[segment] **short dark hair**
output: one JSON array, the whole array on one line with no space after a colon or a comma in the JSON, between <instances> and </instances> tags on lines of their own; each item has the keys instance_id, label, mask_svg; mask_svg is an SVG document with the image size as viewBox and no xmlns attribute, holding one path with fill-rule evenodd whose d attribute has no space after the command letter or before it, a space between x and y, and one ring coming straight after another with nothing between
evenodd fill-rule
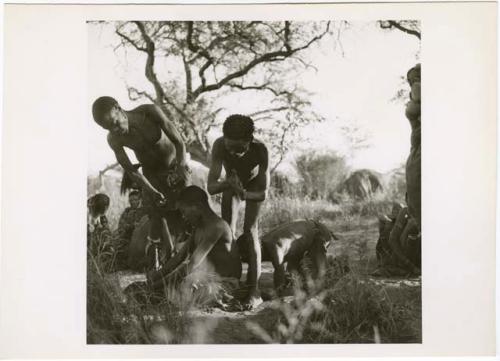
<instances>
[{"instance_id":1,"label":"short dark hair","mask_svg":"<svg viewBox=\"0 0 500 361\"><path fill-rule=\"evenodd\" d=\"M223 125L223 133L224 137L235 140L251 140L255 129L253 120L250 117L239 114L234 114L227 117Z\"/></svg>"},{"instance_id":2,"label":"short dark hair","mask_svg":"<svg viewBox=\"0 0 500 361\"><path fill-rule=\"evenodd\" d=\"M102 120L103 116L107 113L115 106L119 106L118 102L113 98L108 96L102 96L95 100L92 107L92 112L94 120L100 125L102 125Z\"/></svg>"},{"instance_id":3,"label":"short dark hair","mask_svg":"<svg viewBox=\"0 0 500 361\"><path fill-rule=\"evenodd\" d=\"M177 203L183 203L189 205L198 205L209 206L207 193L201 188L197 186L192 185L185 188L180 192L177 199Z\"/></svg>"},{"instance_id":4,"label":"short dark hair","mask_svg":"<svg viewBox=\"0 0 500 361\"><path fill-rule=\"evenodd\" d=\"M91 197L87 200L87 205L92 216L102 215L106 212L108 208L110 203L110 199L106 194L102 193L98 193Z\"/></svg>"}]
</instances>

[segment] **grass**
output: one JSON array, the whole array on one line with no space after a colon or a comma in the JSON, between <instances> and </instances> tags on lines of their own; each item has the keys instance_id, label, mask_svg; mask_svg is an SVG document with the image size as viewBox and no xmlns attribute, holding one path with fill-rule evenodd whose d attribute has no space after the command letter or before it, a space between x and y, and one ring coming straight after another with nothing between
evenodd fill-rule
<instances>
[{"instance_id":1,"label":"grass","mask_svg":"<svg viewBox=\"0 0 500 361\"><path fill-rule=\"evenodd\" d=\"M372 282L366 275L375 265L373 246L376 235L377 215L388 212L392 201L382 195L366 201L345 200L341 205L322 200L313 200L288 197L272 197L263 204L261 223L261 233L266 232L278 225L299 218L309 218L325 222L340 238L335 253L341 257L330 257L326 276L321 288L310 287L307 293L299 280L295 281L293 296L273 303L273 314L277 320L264 325L258 315L250 322L240 323L237 330L233 324L229 324L229 333L246 333L260 343L384 343L421 342L421 296L420 287L388 287ZM184 287L170 287L157 297L152 297L148 290L137 287L133 295L129 294L125 303L115 289L113 283L105 272L110 266L104 262L106 256L88 254L87 326L87 342L112 344L191 343L222 342L215 335L219 325L216 317L197 317L192 315L209 306L211 295L202 289L196 292ZM113 203L108 214L111 224L115 224L124 206L122 201ZM214 208L219 211L219 205L214 201ZM213 283L210 287L217 289L217 284Z\"/></svg>"}]
</instances>

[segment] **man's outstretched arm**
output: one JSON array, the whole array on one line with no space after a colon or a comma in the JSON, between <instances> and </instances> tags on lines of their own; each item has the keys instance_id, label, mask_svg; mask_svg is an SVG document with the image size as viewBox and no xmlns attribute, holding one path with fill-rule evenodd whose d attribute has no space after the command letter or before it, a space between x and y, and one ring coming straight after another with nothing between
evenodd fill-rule
<instances>
[{"instance_id":1,"label":"man's outstretched arm","mask_svg":"<svg viewBox=\"0 0 500 361\"><path fill-rule=\"evenodd\" d=\"M148 274L148 281L154 284L167 277L174 273L181 264L187 260L190 250L193 244L192 235L184 244L176 255L168 260L160 271L153 271Z\"/></svg>"},{"instance_id":2,"label":"man's outstretched arm","mask_svg":"<svg viewBox=\"0 0 500 361\"><path fill-rule=\"evenodd\" d=\"M224 231L221 226L213 226L210 230L206 232L202 241L202 242L197 245L192 254L190 260L188 264L188 274L198 269L206 260L207 256L217 242L223 235Z\"/></svg>"},{"instance_id":3,"label":"man's outstretched arm","mask_svg":"<svg viewBox=\"0 0 500 361\"><path fill-rule=\"evenodd\" d=\"M135 181L142 187L151 193L156 195L160 200L164 197L158 190L154 188L144 175L141 174L133 165L127 155L122 145L115 141L115 139L110 135L107 136L108 143L115 154L118 163L121 165L125 172L127 172L134 181Z\"/></svg>"},{"instance_id":4,"label":"man's outstretched arm","mask_svg":"<svg viewBox=\"0 0 500 361\"><path fill-rule=\"evenodd\" d=\"M221 150L220 147L224 145L218 140L216 140L213 146L211 163L207 183L207 189L209 194L213 195L224 191L230 188L230 184L226 181L219 181L221 175L223 163L222 162Z\"/></svg>"}]
</instances>

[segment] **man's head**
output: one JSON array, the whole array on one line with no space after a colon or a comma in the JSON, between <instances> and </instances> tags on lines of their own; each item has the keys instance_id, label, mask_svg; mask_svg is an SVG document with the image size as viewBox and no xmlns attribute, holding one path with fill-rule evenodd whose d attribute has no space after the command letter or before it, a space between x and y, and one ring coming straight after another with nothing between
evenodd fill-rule
<instances>
[{"instance_id":1,"label":"man's head","mask_svg":"<svg viewBox=\"0 0 500 361\"><path fill-rule=\"evenodd\" d=\"M110 201L109 197L106 194L102 193L98 193L88 199L87 204L89 213L94 217L100 216L104 215L109 207Z\"/></svg>"},{"instance_id":2,"label":"man's head","mask_svg":"<svg viewBox=\"0 0 500 361\"><path fill-rule=\"evenodd\" d=\"M248 151L250 144L253 139L254 127L254 122L250 117L238 114L235 114L228 117L225 121L223 127L224 143L227 150L232 154L238 157L242 156Z\"/></svg>"},{"instance_id":3,"label":"man's head","mask_svg":"<svg viewBox=\"0 0 500 361\"><path fill-rule=\"evenodd\" d=\"M132 190L129 194L129 200L130 206L134 209L138 208L140 206L141 200L141 193L137 190Z\"/></svg>"},{"instance_id":4,"label":"man's head","mask_svg":"<svg viewBox=\"0 0 500 361\"><path fill-rule=\"evenodd\" d=\"M124 134L128 132L128 119L125 113L115 99L106 95L95 100L92 107L92 112L95 122L105 129L106 129L113 133L120 134Z\"/></svg>"},{"instance_id":5,"label":"man's head","mask_svg":"<svg viewBox=\"0 0 500 361\"><path fill-rule=\"evenodd\" d=\"M195 186L188 186L181 191L178 197L176 204L182 215L190 224L194 225L198 223L202 214L210 208L208 200L208 196L206 192L199 187Z\"/></svg>"}]
</instances>

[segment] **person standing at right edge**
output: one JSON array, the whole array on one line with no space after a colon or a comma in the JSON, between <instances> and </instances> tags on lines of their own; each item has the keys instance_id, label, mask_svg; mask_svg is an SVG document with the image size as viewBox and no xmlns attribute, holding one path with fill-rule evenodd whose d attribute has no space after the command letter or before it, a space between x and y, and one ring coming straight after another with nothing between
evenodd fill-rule
<instances>
[{"instance_id":1,"label":"person standing at right edge","mask_svg":"<svg viewBox=\"0 0 500 361\"><path fill-rule=\"evenodd\" d=\"M416 65L407 72L407 79L411 88L410 97L410 101L407 105L405 114L409 121L411 126L411 145L410 154L406 163L406 178L408 201L408 209L410 215L416 222L420 233L421 231L421 70L420 63Z\"/></svg>"},{"instance_id":2,"label":"person standing at right edge","mask_svg":"<svg viewBox=\"0 0 500 361\"><path fill-rule=\"evenodd\" d=\"M214 141L212 152L212 161L208 177L207 189L210 194L222 193L221 216L230 226L235 238L238 212L241 202L246 202L243 231L242 237L247 238L248 242L242 242L250 249L241 251L247 251L249 256L249 264L246 282L249 288L248 299L246 303L247 308L251 309L262 303L258 284L261 272L261 248L258 231L258 222L262 204L266 197L270 178L268 165L269 161L268 150L264 143L254 138L254 122L250 117L238 114L233 114L226 119L223 126L223 136ZM225 170L226 180L220 180L222 166Z\"/></svg>"}]
</instances>

